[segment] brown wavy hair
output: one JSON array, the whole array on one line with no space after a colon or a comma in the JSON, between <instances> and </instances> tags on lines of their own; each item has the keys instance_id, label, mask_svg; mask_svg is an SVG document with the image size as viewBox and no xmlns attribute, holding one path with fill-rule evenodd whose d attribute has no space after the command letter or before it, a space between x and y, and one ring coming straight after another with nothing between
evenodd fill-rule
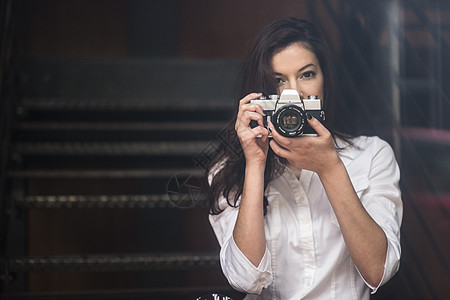
<instances>
[{"instance_id":1,"label":"brown wavy hair","mask_svg":"<svg viewBox=\"0 0 450 300\"><path fill-rule=\"evenodd\" d=\"M347 140L352 136L349 134L335 133L334 106L337 100L336 83L330 49L313 24L307 21L294 18L284 18L275 21L260 32L253 45L245 61L240 74L241 80L239 99L253 92L261 92L267 95L278 93L278 85L274 77L271 60L274 55L294 43L300 43L316 55L324 76L324 109L326 116L325 125L334 137L338 136ZM222 136L220 150L206 171L206 176L209 176L210 182L207 195L207 201L211 214L220 214L224 208L218 206L218 200L223 196L231 207L237 207L239 199L243 192L244 174L246 165L243 151L234 127L239 106L238 100L231 126ZM264 190L270 181L280 174L283 170L285 163L284 159L277 157L269 147L264 176ZM265 212L268 204L266 197L263 197ZM277 160L282 161L281 165Z\"/></svg>"}]
</instances>

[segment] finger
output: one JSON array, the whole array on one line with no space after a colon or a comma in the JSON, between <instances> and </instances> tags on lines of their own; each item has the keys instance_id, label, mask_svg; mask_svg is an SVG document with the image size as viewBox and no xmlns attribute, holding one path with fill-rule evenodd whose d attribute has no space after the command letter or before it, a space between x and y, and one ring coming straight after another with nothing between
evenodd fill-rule
<instances>
[{"instance_id":1,"label":"finger","mask_svg":"<svg viewBox=\"0 0 450 300\"><path fill-rule=\"evenodd\" d=\"M307 116L307 120L309 124L315 131L318 135L319 136L325 136L330 134L330 133L326 127L318 120L310 114L308 112Z\"/></svg>"},{"instance_id":2,"label":"finger","mask_svg":"<svg viewBox=\"0 0 450 300\"><path fill-rule=\"evenodd\" d=\"M254 134L256 138L259 138L264 142L268 139L269 131L264 127L259 126L252 129L252 133Z\"/></svg>"},{"instance_id":3,"label":"finger","mask_svg":"<svg viewBox=\"0 0 450 300\"><path fill-rule=\"evenodd\" d=\"M252 100L254 100L262 96L262 93L253 93L249 94L240 100L240 106L241 106L248 103Z\"/></svg>"},{"instance_id":4,"label":"finger","mask_svg":"<svg viewBox=\"0 0 450 300\"><path fill-rule=\"evenodd\" d=\"M263 127L258 126L250 130L250 129L243 130L239 135L240 140L245 144L249 143L250 141L254 141L261 138L262 139L266 136L268 135L267 129L266 129ZM263 139L266 140L267 138Z\"/></svg>"},{"instance_id":5,"label":"finger","mask_svg":"<svg viewBox=\"0 0 450 300\"><path fill-rule=\"evenodd\" d=\"M257 122L259 126L264 126L263 121L263 117L259 114L255 112L245 111L237 120L235 125L235 129L237 130L242 127L247 128L249 127L251 121L253 120Z\"/></svg>"},{"instance_id":6,"label":"finger","mask_svg":"<svg viewBox=\"0 0 450 300\"><path fill-rule=\"evenodd\" d=\"M249 125L252 120L257 122L259 126L264 126L263 117L261 114L254 112L246 111L244 115L248 119L248 123Z\"/></svg>"},{"instance_id":7,"label":"finger","mask_svg":"<svg viewBox=\"0 0 450 300\"><path fill-rule=\"evenodd\" d=\"M273 152L277 155L284 158L288 159L290 156L290 152L286 149L279 145L275 140L271 140L269 143L270 146Z\"/></svg>"},{"instance_id":8,"label":"finger","mask_svg":"<svg viewBox=\"0 0 450 300\"><path fill-rule=\"evenodd\" d=\"M249 113L255 113L262 117L265 116L262 109L260 105L257 104L250 106L244 106L239 110L237 118L241 118Z\"/></svg>"},{"instance_id":9,"label":"finger","mask_svg":"<svg viewBox=\"0 0 450 300\"><path fill-rule=\"evenodd\" d=\"M245 111L254 111L260 113L261 115L265 115L261 106L257 104L249 104L249 101L256 99L263 94L260 93L252 93L243 98L240 102L239 108L237 116L238 120Z\"/></svg>"},{"instance_id":10,"label":"finger","mask_svg":"<svg viewBox=\"0 0 450 300\"><path fill-rule=\"evenodd\" d=\"M268 139L269 133L268 129L264 127L259 127L262 128L262 133L260 137L261 137L262 142L266 142Z\"/></svg>"},{"instance_id":11,"label":"finger","mask_svg":"<svg viewBox=\"0 0 450 300\"><path fill-rule=\"evenodd\" d=\"M292 142L292 138L288 138L281 135L278 132L274 127L274 126L271 121L270 123L268 124L273 138L277 143L278 144L285 148L289 148L288 147Z\"/></svg>"},{"instance_id":12,"label":"finger","mask_svg":"<svg viewBox=\"0 0 450 300\"><path fill-rule=\"evenodd\" d=\"M250 103L248 104L246 104L242 105L240 109L243 111L252 111L260 113L261 115L265 115L262 108L260 104Z\"/></svg>"}]
</instances>

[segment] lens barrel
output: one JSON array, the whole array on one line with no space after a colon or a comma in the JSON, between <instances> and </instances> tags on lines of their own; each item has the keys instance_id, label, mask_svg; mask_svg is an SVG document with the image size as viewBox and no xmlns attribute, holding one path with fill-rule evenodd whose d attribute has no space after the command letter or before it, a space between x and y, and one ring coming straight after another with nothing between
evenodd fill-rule
<instances>
[{"instance_id":1,"label":"lens barrel","mask_svg":"<svg viewBox=\"0 0 450 300\"><path fill-rule=\"evenodd\" d=\"M272 118L275 129L279 132L280 135L287 137L297 136L302 134L304 129L305 121L306 116L304 110L300 107L293 104L289 104L282 107L276 111Z\"/></svg>"}]
</instances>

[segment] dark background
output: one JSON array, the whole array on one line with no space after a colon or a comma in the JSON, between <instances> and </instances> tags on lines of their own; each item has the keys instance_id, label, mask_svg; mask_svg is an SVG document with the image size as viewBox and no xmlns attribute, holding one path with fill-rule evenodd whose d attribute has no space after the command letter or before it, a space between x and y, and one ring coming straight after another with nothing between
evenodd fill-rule
<instances>
[{"instance_id":1,"label":"dark background","mask_svg":"<svg viewBox=\"0 0 450 300\"><path fill-rule=\"evenodd\" d=\"M351 124L366 134L376 134L392 143L402 170L402 189L404 196L404 220L402 230L403 255L400 272L374 295L372 299L449 299L449 228L450 122L449 80L450 6L448 1L303 1L243 1L167 0L163 1L125 0L40 0L2 1L1 129L2 147L1 177L2 281L4 295L18 299L44 297L51 299L75 299L89 297L93 299L192 299L203 294L219 291L239 299L243 296L231 290L217 265L204 267L168 267L97 270L74 267L64 269L40 268L35 261L22 268L10 261L17 257L52 257L148 253L152 254L205 253L217 254L219 248L207 219L207 209L200 203L184 209L167 205L141 208L128 204L105 207L97 203L68 205L32 204L30 196L111 195L131 195L166 194L170 178L180 170L195 171L195 178L201 178L202 166L195 163L194 157L205 160L228 123L235 97L239 67L257 33L265 26L279 17L294 16L315 22L330 42L337 62L337 73L344 100L338 109L351 115ZM200 140L203 144L188 154L166 154L162 143L175 141L189 145ZM167 170L169 175L128 175L119 171L130 170ZM66 175L65 171L93 170L111 172L104 176ZM159 146L157 154L147 150L130 151L142 144ZM99 145L107 148L98 153L80 150ZM89 124L118 126L116 130L92 128ZM189 129L190 124L200 124L197 131ZM126 150L113 151L119 142ZM177 130L163 129L173 124ZM40 150L47 145L54 150ZM47 172L63 171L53 176Z\"/></svg>"}]
</instances>

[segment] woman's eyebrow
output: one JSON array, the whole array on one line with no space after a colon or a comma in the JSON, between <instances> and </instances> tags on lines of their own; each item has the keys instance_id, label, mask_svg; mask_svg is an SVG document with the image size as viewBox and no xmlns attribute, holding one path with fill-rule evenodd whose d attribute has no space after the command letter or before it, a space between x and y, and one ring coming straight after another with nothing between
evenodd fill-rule
<instances>
[{"instance_id":1,"label":"woman's eyebrow","mask_svg":"<svg viewBox=\"0 0 450 300\"><path fill-rule=\"evenodd\" d=\"M315 64L311 63L309 64L308 64L301 68L297 71L299 73L306 69L310 67L315 67Z\"/></svg>"},{"instance_id":2,"label":"woman's eyebrow","mask_svg":"<svg viewBox=\"0 0 450 300\"><path fill-rule=\"evenodd\" d=\"M308 64L300 68L297 72L298 73L299 73L310 67L315 67L316 65L312 63ZM274 75L277 76L283 76L283 74L282 73L274 72Z\"/></svg>"}]
</instances>

